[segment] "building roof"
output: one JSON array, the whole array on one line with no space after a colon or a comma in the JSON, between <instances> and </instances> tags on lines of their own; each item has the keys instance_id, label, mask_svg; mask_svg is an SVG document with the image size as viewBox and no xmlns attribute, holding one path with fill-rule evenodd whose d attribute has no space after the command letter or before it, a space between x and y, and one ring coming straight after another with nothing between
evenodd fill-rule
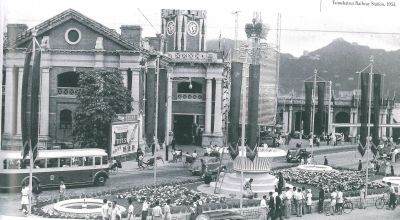
<instances>
[{"instance_id":1,"label":"building roof","mask_svg":"<svg viewBox=\"0 0 400 220\"><path fill-rule=\"evenodd\" d=\"M32 32L33 28L37 30L37 35L40 35L53 28L64 23L65 22L71 19L73 19L104 35L113 41L125 47L130 50L148 52L139 45L134 44L122 38L120 34L109 28L95 21L72 9L69 9L39 24L34 27L27 30L21 33L17 37L17 46L28 41L31 39Z\"/></svg>"}]
</instances>

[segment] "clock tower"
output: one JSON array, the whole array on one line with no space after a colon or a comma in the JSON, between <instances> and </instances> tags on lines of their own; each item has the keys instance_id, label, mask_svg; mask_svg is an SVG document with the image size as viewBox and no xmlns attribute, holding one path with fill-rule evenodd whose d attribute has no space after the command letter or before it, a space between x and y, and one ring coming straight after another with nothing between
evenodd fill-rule
<instances>
[{"instance_id":1,"label":"clock tower","mask_svg":"<svg viewBox=\"0 0 400 220\"><path fill-rule=\"evenodd\" d=\"M206 49L205 41L206 41L205 37L206 15L206 11L202 10L184 10L162 9L161 15L162 23L162 32L165 37L164 48L164 52L183 51L205 51Z\"/></svg>"}]
</instances>

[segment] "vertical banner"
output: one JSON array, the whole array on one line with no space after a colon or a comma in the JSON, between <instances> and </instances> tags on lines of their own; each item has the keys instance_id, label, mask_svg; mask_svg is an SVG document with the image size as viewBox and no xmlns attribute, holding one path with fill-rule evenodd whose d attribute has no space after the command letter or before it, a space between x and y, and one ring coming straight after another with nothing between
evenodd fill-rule
<instances>
[{"instance_id":1,"label":"vertical banner","mask_svg":"<svg viewBox=\"0 0 400 220\"><path fill-rule=\"evenodd\" d=\"M155 101L156 103L155 97L156 75L155 73L156 69L154 68L148 68L146 75L146 90L145 95L146 99L145 104L145 131L147 144L149 144L153 143L154 135L155 117Z\"/></svg>"},{"instance_id":2,"label":"vertical banner","mask_svg":"<svg viewBox=\"0 0 400 220\"><path fill-rule=\"evenodd\" d=\"M258 65L250 64L249 69L249 80L248 103L248 113L247 111L248 119L248 133L247 142L250 149L252 150L256 148L258 139L259 132L258 125L258 113L259 93L260 71L260 65Z\"/></svg>"},{"instance_id":3,"label":"vertical banner","mask_svg":"<svg viewBox=\"0 0 400 220\"><path fill-rule=\"evenodd\" d=\"M305 106L304 121L303 128L305 136L310 134L311 111L312 105L312 96L313 82L305 82Z\"/></svg>"},{"instance_id":4,"label":"vertical banner","mask_svg":"<svg viewBox=\"0 0 400 220\"><path fill-rule=\"evenodd\" d=\"M41 50L39 49L37 53L36 53L34 57L34 61L32 69L32 73L31 96L31 110L30 108L31 116L31 122L30 126L31 138L31 144L33 155L33 161L34 161L37 155L38 149L39 127L39 103L40 81L41 76L40 78L41 71L40 67L41 57Z\"/></svg>"},{"instance_id":5,"label":"vertical banner","mask_svg":"<svg viewBox=\"0 0 400 220\"><path fill-rule=\"evenodd\" d=\"M379 133L379 129L380 123L379 124L380 115L380 111L382 95L382 91L383 75L381 74L374 74L373 77L373 118L371 118L371 123L373 123L372 134L373 143L377 146L379 145L380 141ZM376 150L373 149L374 154L376 154Z\"/></svg>"},{"instance_id":6,"label":"vertical banner","mask_svg":"<svg viewBox=\"0 0 400 220\"><path fill-rule=\"evenodd\" d=\"M238 62L232 62L231 73L231 91L230 104L229 119L228 141L231 146L236 146L238 142L239 136L240 107L242 80L242 78L243 64Z\"/></svg>"},{"instance_id":7,"label":"vertical banner","mask_svg":"<svg viewBox=\"0 0 400 220\"><path fill-rule=\"evenodd\" d=\"M361 80L360 79L361 85L361 91L360 112L360 121L361 125L360 130L360 145L358 148L359 151L362 156L365 154L366 144L366 140L368 133L368 119L369 91L369 73L362 73L360 74Z\"/></svg>"},{"instance_id":8,"label":"vertical banner","mask_svg":"<svg viewBox=\"0 0 400 220\"><path fill-rule=\"evenodd\" d=\"M324 102L325 98L326 84L325 82L318 82L317 84L318 102L318 106L315 123L314 122L315 128L315 134L317 135L321 135L325 128L324 117L325 113L325 106Z\"/></svg>"},{"instance_id":9,"label":"vertical banner","mask_svg":"<svg viewBox=\"0 0 400 220\"><path fill-rule=\"evenodd\" d=\"M145 84L144 77L145 79L144 73L145 75L145 69L143 68L141 68L139 74L139 112L143 111L141 112L145 113L143 112L144 106L144 94Z\"/></svg>"},{"instance_id":10,"label":"vertical banner","mask_svg":"<svg viewBox=\"0 0 400 220\"><path fill-rule=\"evenodd\" d=\"M163 143L165 140L166 124L167 110L166 106L167 98L168 78L167 73L167 69L163 68L160 68L159 76L158 95L158 128L157 132L159 143Z\"/></svg>"},{"instance_id":11,"label":"vertical banner","mask_svg":"<svg viewBox=\"0 0 400 220\"><path fill-rule=\"evenodd\" d=\"M28 48L29 53L26 53L24 65L22 82L21 95L21 131L22 135L23 153L23 158L27 158L25 157L28 156L30 148L30 144L27 144L30 139L30 115L27 114L30 112L30 96L28 96L28 92L29 82L31 82L30 77L30 71L31 69L30 64L32 56L32 51L29 51L33 48Z\"/></svg>"}]
</instances>

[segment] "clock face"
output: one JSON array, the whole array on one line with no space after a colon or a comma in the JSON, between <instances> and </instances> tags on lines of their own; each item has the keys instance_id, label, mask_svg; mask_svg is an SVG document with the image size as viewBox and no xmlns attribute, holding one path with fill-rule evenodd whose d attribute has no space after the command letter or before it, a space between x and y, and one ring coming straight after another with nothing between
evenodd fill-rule
<instances>
[{"instance_id":1,"label":"clock face","mask_svg":"<svg viewBox=\"0 0 400 220\"><path fill-rule=\"evenodd\" d=\"M187 25L187 31L189 35L194 36L198 34L199 30L199 26L197 22L193 21L189 21Z\"/></svg>"},{"instance_id":2,"label":"clock face","mask_svg":"<svg viewBox=\"0 0 400 220\"><path fill-rule=\"evenodd\" d=\"M175 32L175 23L173 21L169 21L167 24L167 34L170 35L174 34Z\"/></svg>"}]
</instances>

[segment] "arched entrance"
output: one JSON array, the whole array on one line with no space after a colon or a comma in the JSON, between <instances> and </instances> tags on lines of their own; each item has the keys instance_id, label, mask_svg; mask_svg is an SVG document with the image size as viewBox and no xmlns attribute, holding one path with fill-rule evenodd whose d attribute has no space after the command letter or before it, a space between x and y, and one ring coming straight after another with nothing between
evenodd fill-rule
<instances>
[{"instance_id":1,"label":"arched entrance","mask_svg":"<svg viewBox=\"0 0 400 220\"><path fill-rule=\"evenodd\" d=\"M350 123L350 117L349 113L345 112L340 112L336 114L335 119L335 123ZM336 132L339 133L343 133L347 136L349 133L349 127L338 127L337 129L336 127Z\"/></svg>"}]
</instances>

